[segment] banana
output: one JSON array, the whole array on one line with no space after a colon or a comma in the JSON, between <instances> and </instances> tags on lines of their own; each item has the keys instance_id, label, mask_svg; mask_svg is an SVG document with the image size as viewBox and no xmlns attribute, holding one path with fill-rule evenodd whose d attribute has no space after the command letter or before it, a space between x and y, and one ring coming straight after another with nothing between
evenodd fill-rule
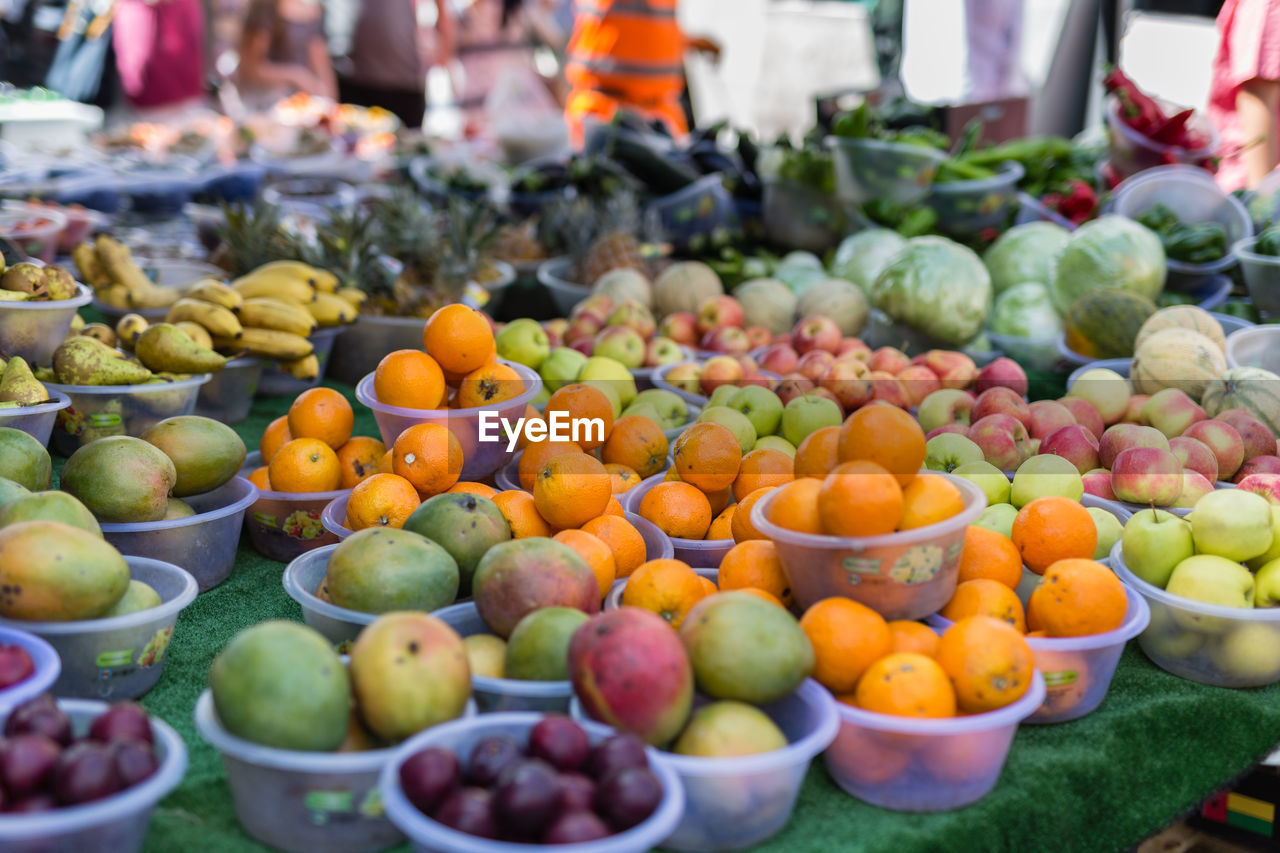
<instances>
[{"instance_id":1,"label":"banana","mask_svg":"<svg viewBox=\"0 0 1280 853\"><path fill-rule=\"evenodd\" d=\"M129 307L136 309L157 308L166 308L171 306L179 300L181 293L177 289L151 286L128 290L127 297Z\"/></svg>"},{"instance_id":2,"label":"banana","mask_svg":"<svg viewBox=\"0 0 1280 853\"><path fill-rule=\"evenodd\" d=\"M130 290L121 285L114 284L98 289L95 293L96 297L104 304L114 308L129 309L132 307L129 301Z\"/></svg>"},{"instance_id":3,"label":"banana","mask_svg":"<svg viewBox=\"0 0 1280 853\"><path fill-rule=\"evenodd\" d=\"M305 337L311 335L317 322L306 309L294 303L259 297L255 297L244 301L239 317L242 326L269 329L290 332Z\"/></svg>"},{"instance_id":4,"label":"banana","mask_svg":"<svg viewBox=\"0 0 1280 853\"><path fill-rule=\"evenodd\" d=\"M85 242L74 247L71 253L72 258L83 280L95 289L109 285L111 281L100 263L96 250L91 243Z\"/></svg>"},{"instance_id":5,"label":"banana","mask_svg":"<svg viewBox=\"0 0 1280 853\"><path fill-rule=\"evenodd\" d=\"M282 331L249 327L243 329L242 334L236 338L214 335L213 341L217 349L245 349L258 356L284 361L293 361L304 358L313 352L312 344L308 338Z\"/></svg>"},{"instance_id":6,"label":"banana","mask_svg":"<svg viewBox=\"0 0 1280 853\"><path fill-rule=\"evenodd\" d=\"M346 300L333 294L318 292L315 301L307 304L307 309L321 326L334 326L352 322L356 319L359 311Z\"/></svg>"},{"instance_id":7,"label":"banana","mask_svg":"<svg viewBox=\"0 0 1280 853\"><path fill-rule=\"evenodd\" d=\"M282 273L291 275L305 281L318 291L332 293L338 288L339 282L337 276L327 270L313 267L303 262L295 260L278 260L263 265L251 271L248 275L253 276L261 272L269 271L273 273Z\"/></svg>"},{"instance_id":8,"label":"banana","mask_svg":"<svg viewBox=\"0 0 1280 853\"><path fill-rule=\"evenodd\" d=\"M307 281L285 273L273 271L259 272L255 271L232 282L231 287L244 298L265 297L269 298L282 297L305 303L311 302L315 297L316 291Z\"/></svg>"},{"instance_id":9,"label":"banana","mask_svg":"<svg viewBox=\"0 0 1280 853\"><path fill-rule=\"evenodd\" d=\"M337 290L334 294L345 300L355 308L359 309L367 299L367 294L358 288L350 287L344 287Z\"/></svg>"},{"instance_id":10,"label":"banana","mask_svg":"<svg viewBox=\"0 0 1280 853\"><path fill-rule=\"evenodd\" d=\"M106 234L99 234L95 239L97 258L105 274L111 281L132 291L153 288L154 284L136 264L128 247Z\"/></svg>"},{"instance_id":11,"label":"banana","mask_svg":"<svg viewBox=\"0 0 1280 853\"><path fill-rule=\"evenodd\" d=\"M16 302L27 301L30 295L25 292L11 291L0 289L0 302Z\"/></svg>"},{"instance_id":12,"label":"banana","mask_svg":"<svg viewBox=\"0 0 1280 853\"><path fill-rule=\"evenodd\" d=\"M134 342L140 334L148 328L149 322L139 314L132 313L122 316L116 325L115 330L118 342L121 347L129 351L133 350Z\"/></svg>"},{"instance_id":13,"label":"banana","mask_svg":"<svg viewBox=\"0 0 1280 853\"><path fill-rule=\"evenodd\" d=\"M212 279L203 279L188 287L185 296L218 305L236 313L244 302L241 294L219 281Z\"/></svg>"},{"instance_id":14,"label":"banana","mask_svg":"<svg viewBox=\"0 0 1280 853\"><path fill-rule=\"evenodd\" d=\"M180 321L174 325L186 334L195 343L208 349L212 349L213 347L211 335L205 327L192 321Z\"/></svg>"},{"instance_id":15,"label":"banana","mask_svg":"<svg viewBox=\"0 0 1280 853\"><path fill-rule=\"evenodd\" d=\"M241 325L235 314L223 307L193 299L178 299L166 316L166 322L175 323L185 320L195 322L207 329L213 337L228 339L238 339L242 331Z\"/></svg>"},{"instance_id":16,"label":"banana","mask_svg":"<svg viewBox=\"0 0 1280 853\"><path fill-rule=\"evenodd\" d=\"M319 374L319 360L315 353L292 361L282 361L278 362L280 368L292 377L299 380L310 381L316 379Z\"/></svg>"}]
</instances>

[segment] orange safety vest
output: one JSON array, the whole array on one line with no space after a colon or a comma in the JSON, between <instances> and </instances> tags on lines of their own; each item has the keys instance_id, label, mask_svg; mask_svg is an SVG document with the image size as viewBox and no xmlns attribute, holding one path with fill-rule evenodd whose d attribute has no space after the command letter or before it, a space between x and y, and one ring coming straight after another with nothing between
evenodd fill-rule
<instances>
[{"instance_id":1,"label":"orange safety vest","mask_svg":"<svg viewBox=\"0 0 1280 853\"><path fill-rule=\"evenodd\" d=\"M608 122L620 106L664 120L677 135L688 131L679 99L684 85L683 64L686 42L676 20L676 0L580 0L568 48L565 75L572 89L564 110L576 145L582 145L582 119L589 115Z\"/></svg>"}]
</instances>

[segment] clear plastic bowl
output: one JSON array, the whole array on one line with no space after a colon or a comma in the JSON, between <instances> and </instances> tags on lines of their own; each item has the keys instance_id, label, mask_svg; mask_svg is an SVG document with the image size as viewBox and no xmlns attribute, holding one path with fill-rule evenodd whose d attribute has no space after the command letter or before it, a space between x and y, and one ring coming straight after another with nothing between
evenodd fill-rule
<instances>
[{"instance_id":1,"label":"clear plastic bowl","mask_svg":"<svg viewBox=\"0 0 1280 853\"><path fill-rule=\"evenodd\" d=\"M655 387L653 383L653 377L656 372L661 366L655 367L644 367L631 369L631 374L636 383L637 391L641 391ZM680 347L684 361L693 360L696 356L695 351L689 347L681 345Z\"/></svg>"},{"instance_id":2,"label":"clear plastic bowl","mask_svg":"<svg viewBox=\"0 0 1280 853\"><path fill-rule=\"evenodd\" d=\"M336 346L327 369L329 377L348 384L356 384L366 375L374 371L383 357L391 352L402 349L422 350L426 318L373 316L361 313L355 321L343 328L340 345Z\"/></svg>"},{"instance_id":3,"label":"clear plastic bowl","mask_svg":"<svg viewBox=\"0 0 1280 853\"><path fill-rule=\"evenodd\" d=\"M687 563L694 568L718 568L721 560L735 544L732 538L708 540L699 540L674 537L669 537L674 557ZM631 514L639 515L639 508L645 494L655 486L663 481L665 471L645 479L625 493L620 499L624 509Z\"/></svg>"},{"instance_id":4,"label":"clear plastic bowl","mask_svg":"<svg viewBox=\"0 0 1280 853\"><path fill-rule=\"evenodd\" d=\"M103 536L123 554L149 558L181 566L194 576L202 593L217 586L229 577L234 566L245 511L257 500L258 489L244 477L235 477L217 489L184 499L197 513L191 517L141 523L101 523Z\"/></svg>"},{"instance_id":5,"label":"clear plastic bowl","mask_svg":"<svg viewBox=\"0 0 1280 853\"><path fill-rule=\"evenodd\" d=\"M816 189L790 181L771 179L764 182L762 209L763 226L770 241L788 249L823 253L836 246L849 230L849 218L842 201L834 194L823 193Z\"/></svg>"},{"instance_id":6,"label":"clear plastic bowl","mask_svg":"<svg viewBox=\"0 0 1280 853\"><path fill-rule=\"evenodd\" d=\"M136 258L139 268L159 287L184 290L198 281L208 278L218 281L226 280L227 274L220 268L203 262L188 260ZM92 304L104 317L106 322L113 327L125 314L136 313L153 322L163 321L170 309L166 307L154 308L124 308L108 304L95 297Z\"/></svg>"},{"instance_id":7,"label":"clear plastic bowl","mask_svg":"<svg viewBox=\"0 0 1280 853\"><path fill-rule=\"evenodd\" d=\"M870 139L828 137L826 145L833 151L837 193L842 200L861 205L875 198L881 198L897 204L908 205L923 201L929 193L938 165L946 156L945 152L928 147Z\"/></svg>"},{"instance_id":8,"label":"clear plastic bowl","mask_svg":"<svg viewBox=\"0 0 1280 853\"><path fill-rule=\"evenodd\" d=\"M321 523L326 530L333 534L341 541L356 532L345 526L347 504L350 496L349 491L333 499L324 509L321 514Z\"/></svg>"},{"instance_id":9,"label":"clear plastic bowl","mask_svg":"<svg viewBox=\"0 0 1280 853\"><path fill-rule=\"evenodd\" d=\"M1107 359L1092 361L1073 370L1069 375L1066 385L1068 390L1086 372L1093 369L1109 369L1123 377L1128 378L1130 371L1132 359L1126 358L1122 359Z\"/></svg>"},{"instance_id":10,"label":"clear plastic bowl","mask_svg":"<svg viewBox=\"0 0 1280 853\"><path fill-rule=\"evenodd\" d=\"M48 641L57 652L62 664L61 672L51 691L59 697L88 698L115 701L140 697L152 688L161 677L165 656L179 613L197 596L197 583L190 573L174 564L142 557L125 556L132 578L148 584L160 595L163 604L154 608L120 616L67 622L30 622L0 619L0 625L27 631Z\"/></svg>"},{"instance_id":11,"label":"clear plastic bowl","mask_svg":"<svg viewBox=\"0 0 1280 853\"><path fill-rule=\"evenodd\" d=\"M1018 725L1042 704L1046 690L1043 676L1035 670L1032 685L1020 699L1003 708L986 713L950 718L906 718L871 712L839 703L840 732L824 755L828 773L841 788L855 798L888 810L908 812L937 812L960 808L982 799L996 784Z\"/></svg>"},{"instance_id":12,"label":"clear plastic bowl","mask_svg":"<svg viewBox=\"0 0 1280 853\"><path fill-rule=\"evenodd\" d=\"M244 357L229 360L221 371L212 375L210 381L201 387L197 397L194 414L214 419L226 424L235 424L244 420L248 415L264 369L263 360L253 357Z\"/></svg>"},{"instance_id":13,"label":"clear plastic bowl","mask_svg":"<svg viewBox=\"0 0 1280 853\"><path fill-rule=\"evenodd\" d=\"M1185 679L1215 686L1233 688L1265 686L1280 680L1280 608L1233 608L1199 602L1172 594L1137 577L1124 562L1121 543L1117 543L1111 552L1112 568L1126 585L1138 591L1146 600L1151 611L1150 624L1138 639L1139 645L1150 660L1164 670Z\"/></svg>"},{"instance_id":14,"label":"clear plastic bowl","mask_svg":"<svg viewBox=\"0 0 1280 853\"><path fill-rule=\"evenodd\" d=\"M678 252L702 253L721 248L740 240L742 233L732 195L725 186L723 174L713 173L702 177L680 190L652 201L645 210L645 216L655 223L657 233Z\"/></svg>"},{"instance_id":15,"label":"clear plastic bowl","mask_svg":"<svg viewBox=\"0 0 1280 853\"><path fill-rule=\"evenodd\" d=\"M1245 367L1261 368L1275 373L1280 372L1280 326L1272 325L1265 325L1239 330L1229 335L1226 340L1225 356L1228 368Z\"/></svg>"},{"instance_id":16,"label":"clear plastic bowl","mask_svg":"<svg viewBox=\"0 0 1280 853\"><path fill-rule=\"evenodd\" d=\"M257 499L248 509L245 516L245 527L252 545L262 555L280 562L288 563L307 551L338 543L337 537L325 530L320 520L324 507L341 495L349 494L350 489L324 492L299 493L259 490ZM260 452L254 450L248 454L240 475L247 478L251 472L262 465Z\"/></svg>"},{"instance_id":17,"label":"clear plastic bowl","mask_svg":"<svg viewBox=\"0 0 1280 853\"><path fill-rule=\"evenodd\" d=\"M1025 193L1018 192L1017 196L1018 208L1015 214L1014 224L1019 225L1034 222L1050 222L1072 231L1076 229L1076 224L1049 208L1040 201Z\"/></svg>"},{"instance_id":18,"label":"clear plastic bowl","mask_svg":"<svg viewBox=\"0 0 1280 853\"><path fill-rule=\"evenodd\" d=\"M28 433L44 446L48 445L58 412L72 405L70 397L62 392L50 391L50 401L38 405L4 409L0 407L0 427L17 429Z\"/></svg>"},{"instance_id":19,"label":"clear plastic bowl","mask_svg":"<svg viewBox=\"0 0 1280 853\"><path fill-rule=\"evenodd\" d=\"M154 739L154 748L159 765L152 775L133 787L101 800L47 812L24 815L0 813L0 848L9 853L139 853L147 836L153 807L181 783L187 768L187 752L185 744L175 730L157 716L150 715ZM109 708L105 702L64 699L57 704L70 717L74 734L83 736L95 718Z\"/></svg>"},{"instance_id":20,"label":"clear plastic bowl","mask_svg":"<svg viewBox=\"0 0 1280 853\"><path fill-rule=\"evenodd\" d=\"M1007 223L1010 211L1018 199L1017 184L1025 174L1023 166L1014 160L1002 165L995 175L989 178L938 183L932 183L926 204L938 214L939 230L955 237L967 237L979 235L987 229L1001 229Z\"/></svg>"},{"instance_id":21,"label":"clear plastic bowl","mask_svg":"<svg viewBox=\"0 0 1280 853\"><path fill-rule=\"evenodd\" d=\"M1274 317L1280 315L1280 257L1262 255L1255 252L1256 238L1250 237L1236 243L1233 248L1233 253L1239 261L1244 280L1250 299L1261 314L1267 317Z\"/></svg>"},{"instance_id":22,"label":"clear plastic bowl","mask_svg":"<svg viewBox=\"0 0 1280 853\"><path fill-rule=\"evenodd\" d=\"M18 202L5 202L0 209L0 236L11 241L28 257L47 263L52 263L57 255L57 247L61 233L66 229L68 219L60 210ZM35 220L46 220L43 224L31 227L20 227Z\"/></svg>"},{"instance_id":23,"label":"clear plastic bowl","mask_svg":"<svg viewBox=\"0 0 1280 853\"><path fill-rule=\"evenodd\" d=\"M328 221L334 211L350 211L356 207L359 197L356 188L348 183L332 178L298 177L269 185L262 190L263 202L280 208L284 213L302 216L315 221Z\"/></svg>"},{"instance_id":24,"label":"clear plastic bowl","mask_svg":"<svg viewBox=\"0 0 1280 853\"><path fill-rule=\"evenodd\" d=\"M523 416L526 406L541 389L543 380L535 371L517 363L502 361L521 376L526 389L520 394L503 402L477 408L426 410L401 408L380 403L373 392L374 372L367 374L356 387L356 397L359 402L372 410L385 445L390 447L403 430L418 424L434 423L445 425L459 441L464 456L460 479L472 481L482 480L502 466L507 457L506 439L489 442L480 441L480 420L482 412L512 420Z\"/></svg>"},{"instance_id":25,"label":"clear plastic bowl","mask_svg":"<svg viewBox=\"0 0 1280 853\"><path fill-rule=\"evenodd\" d=\"M628 579L624 578L615 581L605 598L602 609L607 610L613 610L622 607L621 601ZM715 583L718 583L718 569L712 568L699 568L693 570L699 575Z\"/></svg>"},{"instance_id":26,"label":"clear plastic bowl","mask_svg":"<svg viewBox=\"0 0 1280 853\"><path fill-rule=\"evenodd\" d=\"M750 519L755 528L774 542L797 605L804 609L825 598L839 596L859 601L890 620L922 618L939 610L954 594L965 529L987 508L984 492L966 479L941 473L961 491L965 508L950 519L920 528L871 537L843 537L809 534L787 530L768 521L767 513L778 492L767 495L754 504Z\"/></svg>"},{"instance_id":27,"label":"clear plastic bowl","mask_svg":"<svg viewBox=\"0 0 1280 853\"><path fill-rule=\"evenodd\" d=\"M993 347L1013 359L1025 368L1030 370L1047 371L1053 370L1060 360L1057 338L1036 339L998 334L988 330L985 333Z\"/></svg>"},{"instance_id":28,"label":"clear plastic bowl","mask_svg":"<svg viewBox=\"0 0 1280 853\"><path fill-rule=\"evenodd\" d=\"M34 367L51 365L53 353L69 332L72 320L78 309L88 304L93 296L91 290L83 285L77 285L77 295L68 300L48 301L0 301L0 349L8 358L21 357Z\"/></svg>"},{"instance_id":29,"label":"clear plastic bowl","mask_svg":"<svg viewBox=\"0 0 1280 853\"><path fill-rule=\"evenodd\" d=\"M537 267L537 281L549 290L557 313L561 316L568 316L574 307L591 293L591 286L573 281L571 272L572 262L568 257L549 258Z\"/></svg>"},{"instance_id":30,"label":"clear plastic bowl","mask_svg":"<svg viewBox=\"0 0 1280 853\"><path fill-rule=\"evenodd\" d=\"M318 385L325 375L337 339L346 329L342 326L316 329L309 337L313 347L313 352L319 363L319 369L315 378L308 380L294 378L273 363L264 366L257 387L257 393L264 395L295 396Z\"/></svg>"},{"instance_id":31,"label":"clear plastic bowl","mask_svg":"<svg viewBox=\"0 0 1280 853\"><path fill-rule=\"evenodd\" d=\"M24 630L0 627L0 646L16 645L25 649L33 662L34 672L22 681L0 690L0 718L6 716L11 709L47 691L59 677L61 665L56 649L44 639Z\"/></svg>"},{"instance_id":32,"label":"clear plastic bowl","mask_svg":"<svg viewBox=\"0 0 1280 853\"><path fill-rule=\"evenodd\" d=\"M315 593L325 576L329 559L337 545L328 545L304 553L290 562L283 573L282 580L285 590L301 607L305 624L319 632L335 645L354 640L363 628L377 619L379 614L361 612L338 606L317 597Z\"/></svg>"},{"instance_id":33,"label":"clear plastic bowl","mask_svg":"<svg viewBox=\"0 0 1280 853\"><path fill-rule=\"evenodd\" d=\"M211 379L212 374L203 374L169 382L123 386L77 386L46 383L48 390L67 394L72 399L69 407L58 411L52 438L52 448L61 455L69 456L82 445L101 437L119 435L137 436L160 421L171 417L190 414L194 411L200 387Z\"/></svg>"},{"instance_id":34,"label":"clear plastic bowl","mask_svg":"<svg viewBox=\"0 0 1280 853\"><path fill-rule=\"evenodd\" d=\"M179 214L199 186L196 176L185 172L154 170L125 175L120 183L119 192L128 202L133 213L155 216L174 216Z\"/></svg>"},{"instance_id":35,"label":"clear plastic bowl","mask_svg":"<svg viewBox=\"0 0 1280 853\"><path fill-rule=\"evenodd\" d=\"M676 387L666 379L667 374L676 367L689 363L695 359L691 359L688 361L662 366L654 370L651 376L653 387L669 391L676 394L689 405L701 408L705 406L708 400L707 396L700 394L695 394Z\"/></svg>"},{"instance_id":36,"label":"clear plastic bowl","mask_svg":"<svg viewBox=\"0 0 1280 853\"><path fill-rule=\"evenodd\" d=\"M677 824L684 809L684 792L677 776L663 755L649 747L648 754L650 766L663 784L664 795L655 812L646 820L628 830L599 841L569 845L541 845L535 848L522 844L483 839L445 827L421 812L406 800L399 783L399 768L409 757L428 747L441 747L452 750L463 761L482 738L504 734L526 743L529 731L544 715L530 712L490 713L444 724L414 736L402 744L382 771L380 781L383 802L390 820L408 836L414 852L435 851L439 853L514 853L536 849L550 853L643 853L659 846ZM582 725L593 744L614 735L612 728L584 720Z\"/></svg>"},{"instance_id":37,"label":"clear plastic bowl","mask_svg":"<svg viewBox=\"0 0 1280 853\"><path fill-rule=\"evenodd\" d=\"M1167 164L1171 158L1178 163L1193 164L1213 155L1218 149L1218 135L1212 123L1200 111L1194 114L1188 124L1203 134L1210 141L1204 148L1193 150L1158 143L1132 128L1118 118L1119 103L1115 97L1108 97L1104 111L1109 141L1108 158L1113 168L1123 177ZM1173 115L1182 108L1158 98L1167 115Z\"/></svg>"}]
</instances>

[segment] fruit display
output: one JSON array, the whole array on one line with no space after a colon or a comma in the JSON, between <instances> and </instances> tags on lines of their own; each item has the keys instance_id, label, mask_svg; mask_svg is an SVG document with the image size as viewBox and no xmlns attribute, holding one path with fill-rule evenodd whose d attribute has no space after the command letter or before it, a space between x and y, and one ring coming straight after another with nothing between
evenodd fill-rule
<instances>
[{"instance_id":1,"label":"fruit display","mask_svg":"<svg viewBox=\"0 0 1280 853\"><path fill-rule=\"evenodd\" d=\"M6 267L0 266L0 302L50 302L70 299L77 294L77 283L68 270L61 266L51 264L42 266L30 263L19 263Z\"/></svg>"}]
</instances>

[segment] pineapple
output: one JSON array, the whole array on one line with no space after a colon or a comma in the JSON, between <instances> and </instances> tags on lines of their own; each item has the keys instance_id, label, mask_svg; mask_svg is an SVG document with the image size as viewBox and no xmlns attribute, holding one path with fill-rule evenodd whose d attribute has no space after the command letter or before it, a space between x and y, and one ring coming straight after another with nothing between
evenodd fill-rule
<instances>
[{"instance_id":1,"label":"pineapple","mask_svg":"<svg viewBox=\"0 0 1280 853\"><path fill-rule=\"evenodd\" d=\"M287 257L287 241L280 227L281 212L279 208L265 203L258 203L252 206L238 205L228 205L224 203L222 207L225 221L217 228L221 243L215 254L215 260L233 275L242 275L270 261Z\"/></svg>"},{"instance_id":2,"label":"pineapple","mask_svg":"<svg viewBox=\"0 0 1280 853\"><path fill-rule=\"evenodd\" d=\"M632 268L647 274L647 265L640 236L640 212L634 197L629 194L618 194L606 200L600 212L603 225L589 245L580 263L581 283L592 284L609 271L621 268Z\"/></svg>"},{"instance_id":3,"label":"pineapple","mask_svg":"<svg viewBox=\"0 0 1280 853\"><path fill-rule=\"evenodd\" d=\"M501 227L492 245L492 253L494 257L511 263L526 263L545 259L547 255L537 235L537 222L531 218L519 223L508 224Z\"/></svg>"},{"instance_id":4,"label":"pineapple","mask_svg":"<svg viewBox=\"0 0 1280 853\"><path fill-rule=\"evenodd\" d=\"M378 243L377 223L373 214L358 209L351 212L335 211L327 222L319 223L312 229L290 235L288 256L332 272L339 278L342 286L359 288L371 297L373 305L381 305L390 293L398 270L395 260L382 251Z\"/></svg>"}]
</instances>

